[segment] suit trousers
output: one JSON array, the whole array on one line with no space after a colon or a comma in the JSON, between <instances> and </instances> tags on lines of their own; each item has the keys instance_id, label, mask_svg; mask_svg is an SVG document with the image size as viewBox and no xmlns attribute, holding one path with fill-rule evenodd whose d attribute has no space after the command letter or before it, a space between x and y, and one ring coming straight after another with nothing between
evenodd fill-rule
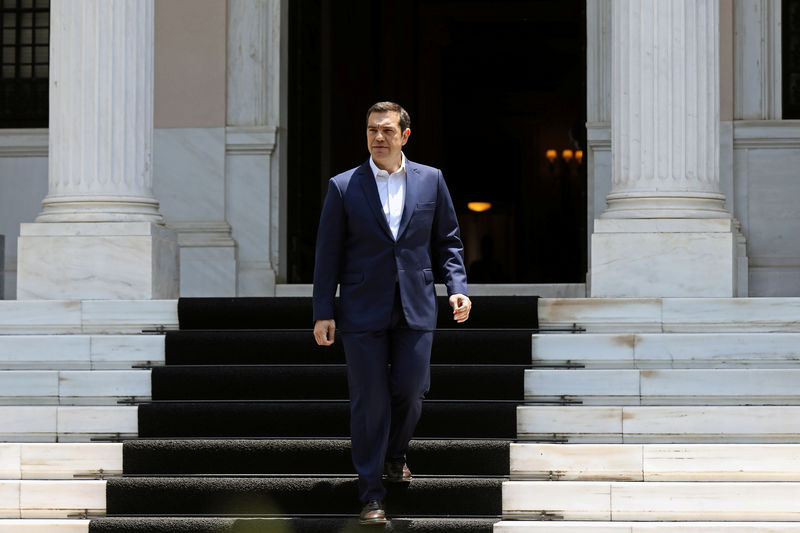
<instances>
[{"instance_id":1,"label":"suit trousers","mask_svg":"<svg viewBox=\"0 0 800 533\"><path fill-rule=\"evenodd\" d=\"M404 317L399 290L396 286L390 325L386 330L343 333L342 340L346 357L350 399L352 460L358 476L359 499L364 503L374 499L383 500L386 494L382 479L385 460L404 461L409 443L421 414L422 402L430 384L430 360L433 331L417 330L409 328Z\"/></svg>"}]
</instances>

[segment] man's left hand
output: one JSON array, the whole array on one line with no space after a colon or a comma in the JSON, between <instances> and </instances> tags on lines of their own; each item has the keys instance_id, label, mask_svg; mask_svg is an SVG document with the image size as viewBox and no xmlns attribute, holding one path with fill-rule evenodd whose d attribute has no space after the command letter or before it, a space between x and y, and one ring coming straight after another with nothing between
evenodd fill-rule
<instances>
[{"instance_id":1,"label":"man's left hand","mask_svg":"<svg viewBox=\"0 0 800 533\"><path fill-rule=\"evenodd\" d=\"M454 294L449 297L449 302L453 310L455 322L463 323L468 319L471 308L471 300L466 295L460 294Z\"/></svg>"}]
</instances>

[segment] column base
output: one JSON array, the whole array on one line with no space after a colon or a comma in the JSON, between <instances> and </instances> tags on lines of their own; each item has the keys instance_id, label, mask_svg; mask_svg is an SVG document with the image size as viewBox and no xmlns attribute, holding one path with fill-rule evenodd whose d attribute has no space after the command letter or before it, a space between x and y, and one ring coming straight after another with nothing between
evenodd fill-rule
<instances>
[{"instance_id":1,"label":"column base","mask_svg":"<svg viewBox=\"0 0 800 533\"><path fill-rule=\"evenodd\" d=\"M18 266L17 299L45 300L66 299L173 299L179 297L179 261L177 240L174 232L160 225L147 222L126 222L96 223L80 222L76 223L38 223L22 224L18 244Z\"/></svg>"},{"instance_id":2,"label":"column base","mask_svg":"<svg viewBox=\"0 0 800 533\"><path fill-rule=\"evenodd\" d=\"M724 297L747 296L739 292L747 285L738 282L742 274L742 257L747 260L733 219L596 219L592 238L590 296L595 297L626 298L657 297Z\"/></svg>"}]
</instances>

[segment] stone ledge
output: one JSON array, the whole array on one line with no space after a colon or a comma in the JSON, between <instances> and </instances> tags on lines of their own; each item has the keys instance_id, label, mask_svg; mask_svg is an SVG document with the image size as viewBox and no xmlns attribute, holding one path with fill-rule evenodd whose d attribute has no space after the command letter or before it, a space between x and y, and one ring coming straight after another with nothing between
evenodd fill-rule
<instances>
[{"instance_id":1,"label":"stone ledge","mask_svg":"<svg viewBox=\"0 0 800 533\"><path fill-rule=\"evenodd\" d=\"M710 483L684 482L645 483L637 482L559 482L509 481L503 483L503 516L507 518L535 518L543 512L561 516L565 520L636 521L770 521L797 521L800 517L800 483L744 482L731 483L725 482Z\"/></svg>"},{"instance_id":2,"label":"stone ledge","mask_svg":"<svg viewBox=\"0 0 800 533\"><path fill-rule=\"evenodd\" d=\"M737 369L544 369L526 370L524 381L525 401L550 402L557 405L565 402L577 402L583 405L640 405L644 406L715 405L800 405L800 398L797 394L797 384L800 380L800 368L786 369L741 368Z\"/></svg>"},{"instance_id":3,"label":"stone ledge","mask_svg":"<svg viewBox=\"0 0 800 533\"><path fill-rule=\"evenodd\" d=\"M547 442L591 443L673 443L678 444L701 443L800 443L800 406L519 406L517 410L517 439Z\"/></svg>"},{"instance_id":4,"label":"stone ledge","mask_svg":"<svg viewBox=\"0 0 800 533\"><path fill-rule=\"evenodd\" d=\"M121 475L123 467L123 452L121 443L0 443L0 479L35 480L66 479L71 481L75 475L93 476L102 471L103 475Z\"/></svg>"},{"instance_id":5,"label":"stone ledge","mask_svg":"<svg viewBox=\"0 0 800 533\"><path fill-rule=\"evenodd\" d=\"M613 334L587 333L578 335L562 335L544 334L532 335L532 362L538 366L582 365L588 369L672 368L677 369L700 368L800 368L800 359L797 348L800 344L800 333L697 333Z\"/></svg>"},{"instance_id":6,"label":"stone ledge","mask_svg":"<svg viewBox=\"0 0 800 533\"><path fill-rule=\"evenodd\" d=\"M120 400L134 398L139 401L151 399L151 372L147 370L103 370L73 371L41 370L30 371L26 370L15 370L11 371L0 371L0 405L118 405Z\"/></svg>"},{"instance_id":7,"label":"stone ledge","mask_svg":"<svg viewBox=\"0 0 800 533\"><path fill-rule=\"evenodd\" d=\"M734 332L800 332L800 298L708 298L543 298L539 300L540 327L568 327L574 324L596 333L711 333Z\"/></svg>"},{"instance_id":8,"label":"stone ledge","mask_svg":"<svg viewBox=\"0 0 800 533\"><path fill-rule=\"evenodd\" d=\"M70 334L91 333L104 334L139 333L144 329L154 329L159 327L178 328L177 300L169 300L8 300L0 301L0 335L19 334Z\"/></svg>"},{"instance_id":9,"label":"stone ledge","mask_svg":"<svg viewBox=\"0 0 800 533\"><path fill-rule=\"evenodd\" d=\"M569 521L558 522L548 521L536 521L504 520L494 524L494 533L780 533L800 533L800 522L690 522L686 523L664 522L651 523L643 522L591 522Z\"/></svg>"},{"instance_id":10,"label":"stone ledge","mask_svg":"<svg viewBox=\"0 0 800 533\"><path fill-rule=\"evenodd\" d=\"M89 520L69 519L0 519L0 532L5 533L89 533Z\"/></svg>"},{"instance_id":11,"label":"stone ledge","mask_svg":"<svg viewBox=\"0 0 800 533\"><path fill-rule=\"evenodd\" d=\"M106 509L106 482L91 480L52 481L30 480L0 480L0 518L67 518L71 515L87 511L91 513L104 513Z\"/></svg>"},{"instance_id":12,"label":"stone ledge","mask_svg":"<svg viewBox=\"0 0 800 533\"><path fill-rule=\"evenodd\" d=\"M579 481L649 481L699 482L736 481L758 482L763 481L800 482L800 445L794 444L580 444L512 443L510 449L510 472L512 480L536 480L551 479L558 482Z\"/></svg>"}]
</instances>

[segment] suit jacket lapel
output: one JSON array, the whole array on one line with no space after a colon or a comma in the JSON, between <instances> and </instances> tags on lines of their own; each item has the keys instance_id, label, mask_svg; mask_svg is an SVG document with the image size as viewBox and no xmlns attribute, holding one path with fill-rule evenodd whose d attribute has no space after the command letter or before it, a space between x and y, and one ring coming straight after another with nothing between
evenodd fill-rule
<instances>
[{"instance_id":1,"label":"suit jacket lapel","mask_svg":"<svg viewBox=\"0 0 800 533\"><path fill-rule=\"evenodd\" d=\"M367 203L378 221L379 226L381 227L390 239L394 240L381 204L374 175L368 161L357 169L356 176L363 190Z\"/></svg>"},{"instance_id":2,"label":"suit jacket lapel","mask_svg":"<svg viewBox=\"0 0 800 533\"><path fill-rule=\"evenodd\" d=\"M416 164L406 159L406 185L404 207L398 231L398 241L406 229L416 207L417 202L419 170Z\"/></svg>"}]
</instances>

